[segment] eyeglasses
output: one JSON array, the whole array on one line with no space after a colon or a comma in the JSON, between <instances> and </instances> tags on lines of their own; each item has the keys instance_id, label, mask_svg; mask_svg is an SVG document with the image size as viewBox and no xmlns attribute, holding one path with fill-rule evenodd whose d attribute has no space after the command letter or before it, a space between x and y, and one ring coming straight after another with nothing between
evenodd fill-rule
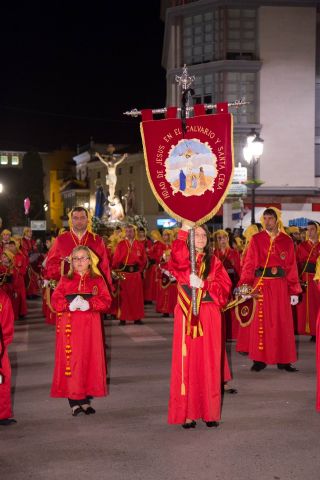
<instances>
[{"instance_id":1,"label":"eyeglasses","mask_svg":"<svg viewBox=\"0 0 320 480\"><path fill-rule=\"evenodd\" d=\"M81 262L87 260L89 260L89 257L73 257L72 260L75 261Z\"/></svg>"}]
</instances>

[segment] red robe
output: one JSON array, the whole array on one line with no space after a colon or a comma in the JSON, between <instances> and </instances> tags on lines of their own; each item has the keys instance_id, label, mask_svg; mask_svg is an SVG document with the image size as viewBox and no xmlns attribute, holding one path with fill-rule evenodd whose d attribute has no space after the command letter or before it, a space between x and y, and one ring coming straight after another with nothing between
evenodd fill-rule
<instances>
[{"instance_id":1,"label":"red robe","mask_svg":"<svg viewBox=\"0 0 320 480\"><path fill-rule=\"evenodd\" d=\"M318 288L313 279L314 277L317 258L320 256L320 242L314 243L309 240L301 243L297 246L296 255L297 257L298 269L300 276L300 280L307 284L303 289L301 301L296 305L297 333L303 335L316 335L316 326L317 316L320 310L320 297Z\"/></svg>"},{"instance_id":2,"label":"red robe","mask_svg":"<svg viewBox=\"0 0 320 480\"><path fill-rule=\"evenodd\" d=\"M37 245L34 239L30 239L25 237L23 237L21 241L21 249L27 260L27 269L25 277L26 289L28 296L39 295L40 291L39 281L40 279L39 270L38 268L39 266L36 260L34 263L30 264L29 260L31 255L38 252Z\"/></svg>"},{"instance_id":3,"label":"red robe","mask_svg":"<svg viewBox=\"0 0 320 480\"><path fill-rule=\"evenodd\" d=\"M8 345L12 342L14 333L14 318L12 306L10 300L5 292L0 289L0 302L1 308L0 323L0 327L2 331L3 342L5 348L3 353L2 349L3 347L0 343L0 354L2 357L0 371L4 378L4 383L0 384L0 420L9 418L13 416L11 401L11 368L7 349Z\"/></svg>"},{"instance_id":4,"label":"red robe","mask_svg":"<svg viewBox=\"0 0 320 480\"><path fill-rule=\"evenodd\" d=\"M157 301L158 289L158 284L160 277L160 272L158 266L162 258L163 254L167 247L164 243L160 241L156 241L153 245L151 250L149 252L149 259L152 264L150 268L151 297L153 301Z\"/></svg>"},{"instance_id":5,"label":"red robe","mask_svg":"<svg viewBox=\"0 0 320 480\"><path fill-rule=\"evenodd\" d=\"M317 377L316 396L316 409L319 413L320 411L320 311L317 319L316 332L316 365ZM320 285L318 282L317 288L318 286L319 296L320 294Z\"/></svg>"},{"instance_id":6,"label":"red robe","mask_svg":"<svg viewBox=\"0 0 320 480\"><path fill-rule=\"evenodd\" d=\"M145 250L147 257L148 261L146 267L144 271L143 282L143 287L144 301L149 301L149 302L153 300L153 296L152 273L152 262L149 257L149 252L151 252L152 248L153 245L151 240L147 239L143 240L138 240L143 246Z\"/></svg>"},{"instance_id":7,"label":"red robe","mask_svg":"<svg viewBox=\"0 0 320 480\"><path fill-rule=\"evenodd\" d=\"M146 264L147 259L144 247L139 241L133 240L132 245L126 238L118 243L114 253L112 264L112 268L120 271L124 275L124 279L120 280L120 288L119 309L116 316L121 320L132 321L139 320L144 317L144 305L143 288L141 274Z\"/></svg>"},{"instance_id":8,"label":"red robe","mask_svg":"<svg viewBox=\"0 0 320 480\"><path fill-rule=\"evenodd\" d=\"M103 396L107 395L106 376L106 362L100 313L106 312L110 305L111 298L106 284L102 276L91 278L88 273L82 277L75 272L73 279L62 277L52 296L52 305L58 313L56 332L55 364L51 392L51 397L64 397L77 400L92 396ZM93 295L88 301L91 309L85 312L79 311L69 312L69 304L66 295L76 293L89 293ZM69 371L71 375L65 375ZM67 349L70 344L70 350Z\"/></svg>"},{"instance_id":9,"label":"red robe","mask_svg":"<svg viewBox=\"0 0 320 480\"><path fill-rule=\"evenodd\" d=\"M222 325L220 308L224 306L228 300L231 284L230 280L220 261L213 255L211 263L210 273L204 282L203 293L207 292L213 301L201 302L199 313L199 319L202 324L203 335L195 338L185 335L186 349L186 356L182 356L182 348L184 329L184 315L179 302L175 310L172 361L168 423L173 424L183 424L187 418L195 420L201 418L205 421L219 421L221 413L221 385L223 381L223 360L225 356L225 349L222 338ZM189 233L180 230L177 239L173 242L169 269L177 279L179 285L189 285L190 267L189 252L186 242ZM197 255L197 269L202 259L202 255ZM185 396L181 388L182 382L185 386Z\"/></svg>"},{"instance_id":10,"label":"red robe","mask_svg":"<svg viewBox=\"0 0 320 480\"><path fill-rule=\"evenodd\" d=\"M14 258L14 267L13 271L14 279L14 289L17 296L16 304L17 312L17 316L25 316L27 313L27 306L26 295L27 295L26 291L24 278L26 274L27 270L28 263L26 257L22 253L18 252Z\"/></svg>"},{"instance_id":11,"label":"red robe","mask_svg":"<svg viewBox=\"0 0 320 480\"><path fill-rule=\"evenodd\" d=\"M232 285L231 295L233 290L236 286L239 280L240 276L241 267L240 266L240 255L238 251L229 247L224 251L217 249L214 250L214 254L219 258L227 272L230 278ZM226 339L231 340L237 339L239 330L239 323L236 319L234 309L229 309L224 313L226 332ZM230 296L229 300L233 300Z\"/></svg>"},{"instance_id":12,"label":"red robe","mask_svg":"<svg viewBox=\"0 0 320 480\"><path fill-rule=\"evenodd\" d=\"M158 294L156 304L156 311L160 313L169 314L173 314L175 307L177 303L177 282L175 278L167 275L163 270L168 270L168 262L161 263L158 285Z\"/></svg>"},{"instance_id":13,"label":"red robe","mask_svg":"<svg viewBox=\"0 0 320 480\"><path fill-rule=\"evenodd\" d=\"M239 283L255 286L261 278L254 275L257 269L267 267L276 272L280 266L286 274L282 277L264 277L255 293L261 294L261 298L257 301L257 308L250 328L249 351L249 356L252 360L264 362L268 364L289 363L296 361L296 353L293 322L290 301L290 295L298 295L301 291L297 269L293 242L289 236L281 232L274 239L270 250L271 237L265 230L252 236L246 255ZM268 262L266 263L270 251Z\"/></svg>"},{"instance_id":14,"label":"red robe","mask_svg":"<svg viewBox=\"0 0 320 480\"><path fill-rule=\"evenodd\" d=\"M112 283L109 265L107 250L102 238L98 235L86 231L82 238L79 240L77 236L72 232L65 232L57 237L49 251L47 256L43 273L45 279L59 280L61 278L61 274L66 274L69 270L69 264L66 260L71 254L75 247L81 245L89 247L99 258L98 268L104 277L108 285L110 292ZM51 295L47 294L47 301L49 302ZM49 309L53 308L51 304L48 304Z\"/></svg>"}]
</instances>

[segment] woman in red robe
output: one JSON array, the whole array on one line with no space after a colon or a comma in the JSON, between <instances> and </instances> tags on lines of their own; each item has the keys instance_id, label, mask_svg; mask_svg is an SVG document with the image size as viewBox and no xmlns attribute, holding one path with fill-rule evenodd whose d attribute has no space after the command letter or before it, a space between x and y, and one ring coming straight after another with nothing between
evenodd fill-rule
<instances>
[{"instance_id":1,"label":"woman in red robe","mask_svg":"<svg viewBox=\"0 0 320 480\"><path fill-rule=\"evenodd\" d=\"M197 227L195 231L196 263L197 275L191 274L189 249L187 245L188 233L188 227L184 225L172 247L171 258L168 265L170 271L178 280L178 301L175 311L171 378L168 423L173 424L181 424L185 428L195 428L197 419L201 419L210 427L217 427L221 413L221 390L223 363L225 352L225 347L223 343L221 315L220 310L227 302L231 286L231 282L219 259L210 255L209 246L209 233L205 226ZM191 303L191 287L197 287L197 298L200 303L198 316L190 315Z\"/></svg>"},{"instance_id":2,"label":"woman in red robe","mask_svg":"<svg viewBox=\"0 0 320 480\"><path fill-rule=\"evenodd\" d=\"M14 318L13 311L10 299L4 291L0 288L0 304L1 308L0 323L0 374L1 378L0 387L0 425L7 426L17 422L13 418L11 399L11 368L7 349L8 345L12 342L14 333Z\"/></svg>"},{"instance_id":3,"label":"woman in red robe","mask_svg":"<svg viewBox=\"0 0 320 480\"><path fill-rule=\"evenodd\" d=\"M106 373L106 362L102 331L102 326L100 313L105 313L109 308L111 300L107 286L97 267L98 259L88 247L78 246L71 252L71 267L68 275L61 278L52 296L52 305L58 314L56 336L55 365L51 392L51 396L68 398L73 417L83 413L92 415L96 411L91 407L89 397L107 396Z\"/></svg>"}]
</instances>

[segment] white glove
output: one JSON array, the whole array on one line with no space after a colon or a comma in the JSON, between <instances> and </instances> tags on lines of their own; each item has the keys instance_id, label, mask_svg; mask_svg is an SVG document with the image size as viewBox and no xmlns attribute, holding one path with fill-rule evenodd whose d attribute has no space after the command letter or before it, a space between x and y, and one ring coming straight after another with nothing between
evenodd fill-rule
<instances>
[{"instance_id":1,"label":"white glove","mask_svg":"<svg viewBox=\"0 0 320 480\"><path fill-rule=\"evenodd\" d=\"M90 309L90 305L88 301L82 298L81 297L79 301L78 308L82 311L86 311Z\"/></svg>"},{"instance_id":2,"label":"white glove","mask_svg":"<svg viewBox=\"0 0 320 480\"><path fill-rule=\"evenodd\" d=\"M298 304L299 302L299 297L296 295L292 295L291 294L290 299L291 306L294 306Z\"/></svg>"},{"instance_id":3,"label":"white glove","mask_svg":"<svg viewBox=\"0 0 320 480\"><path fill-rule=\"evenodd\" d=\"M69 310L73 312L74 311L80 308L80 303L82 299L81 298L78 294L72 301L69 305Z\"/></svg>"},{"instance_id":4,"label":"white glove","mask_svg":"<svg viewBox=\"0 0 320 480\"><path fill-rule=\"evenodd\" d=\"M195 274L191 272L189 282L190 282L190 286L196 288L202 288L203 284L203 280Z\"/></svg>"},{"instance_id":5,"label":"white glove","mask_svg":"<svg viewBox=\"0 0 320 480\"><path fill-rule=\"evenodd\" d=\"M45 279L43 281L43 287L45 287L46 288L49 284L49 280Z\"/></svg>"},{"instance_id":6,"label":"white glove","mask_svg":"<svg viewBox=\"0 0 320 480\"><path fill-rule=\"evenodd\" d=\"M185 231L189 231L192 227L193 229L195 224L192 222L190 222L186 220L185 219L182 223L181 229Z\"/></svg>"}]
</instances>

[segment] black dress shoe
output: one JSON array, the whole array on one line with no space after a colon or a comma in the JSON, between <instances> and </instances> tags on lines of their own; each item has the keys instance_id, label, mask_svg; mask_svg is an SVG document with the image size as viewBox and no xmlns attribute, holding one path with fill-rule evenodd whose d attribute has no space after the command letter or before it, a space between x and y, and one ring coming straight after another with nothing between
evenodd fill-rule
<instances>
[{"instance_id":1,"label":"black dress shoe","mask_svg":"<svg viewBox=\"0 0 320 480\"><path fill-rule=\"evenodd\" d=\"M84 412L86 415L95 414L96 412L96 410L92 407L90 406L86 408L83 408Z\"/></svg>"},{"instance_id":2,"label":"black dress shoe","mask_svg":"<svg viewBox=\"0 0 320 480\"><path fill-rule=\"evenodd\" d=\"M218 427L219 425L219 423L215 421L207 421L209 422L205 422L207 427L211 428L212 427Z\"/></svg>"},{"instance_id":3,"label":"black dress shoe","mask_svg":"<svg viewBox=\"0 0 320 480\"><path fill-rule=\"evenodd\" d=\"M140 320L136 320L135 319L134 324L139 325L143 325L143 321L139 319Z\"/></svg>"},{"instance_id":4,"label":"black dress shoe","mask_svg":"<svg viewBox=\"0 0 320 480\"><path fill-rule=\"evenodd\" d=\"M4 419L1 419L0 422L0 426L7 426L12 425L17 423L18 422L14 419L12 418L8 418Z\"/></svg>"},{"instance_id":5,"label":"black dress shoe","mask_svg":"<svg viewBox=\"0 0 320 480\"><path fill-rule=\"evenodd\" d=\"M278 364L277 366L279 370L284 370L288 372L295 372L299 371L298 369L294 367L289 363L287 364Z\"/></svg>"},{"instance_id":6,"label":"black dress shoe","mask_svg":"<svg viewBox=\"0 0 320 480\"><path fill-rule=\"evenodd\" d=\"M120 320L119 323L120 326L122 326L126 325L126 321L124 320Z\"/></svg>"},{"instance_id":7,"label":"black dress shoe","mask_svg":"<svg viewBox=\"0 0 320 480\"><path fill-rule=\"evenodd\" d=\"M310 342L316 342L316 336L313 335L312 337L311 335Z\"/></svg>"},{"instance_id":8,"label":"black dress shoe","mask_svg":"<svg viewBox=\"0 0 320 480\"><path fill-rule=\"evenodd\" d=\"M258 372L262 370L267 367L266 363L258 361L254 361L252 367L251 366L251 371L255 371Z\"/></svg>"},{"instance_id":9,"label":"black dress shoe","mask_svg":"<svg viewBox=\"0 0 320 480\"><path fill-rule=\"evenodd\" d=\"M182 428L187 429L195 428L196 426L196 421L192 420L191 422L187 422L183 424L182 423Z\"/></svg>"},{"instance_id":10,"label":"black dress shoe","mask_svg":"<svg viewBox=\"0 0 320 480\"><path fill-rule=\"evenodd\" d=\"M164 318L168 318L169 317L169 313L163 313L162 316Z\"/></svg>"},{"instance_id":11,"label":"black dress shoe","mask_svg":"<svg viewBox=\"0 0 320 480\"><path fill-rule=\"evenodd\" d=\"M223 387L222 391L224 392L222 393L232 394L236 394L238 393L237 389L233 388L225 388Z\"/></svg>"},{"instance_id":12,"label":"black dress shoe","mask_svg":"<svg viewBox=\"0 0 320 480\"><path fill-rule=\"evenodd\" d=\"M82 406L75 406L77 407L73 407L72 410L72 416L77 416L85 412L84 411L81 407Z\"/></svg>"}]
</instances>

